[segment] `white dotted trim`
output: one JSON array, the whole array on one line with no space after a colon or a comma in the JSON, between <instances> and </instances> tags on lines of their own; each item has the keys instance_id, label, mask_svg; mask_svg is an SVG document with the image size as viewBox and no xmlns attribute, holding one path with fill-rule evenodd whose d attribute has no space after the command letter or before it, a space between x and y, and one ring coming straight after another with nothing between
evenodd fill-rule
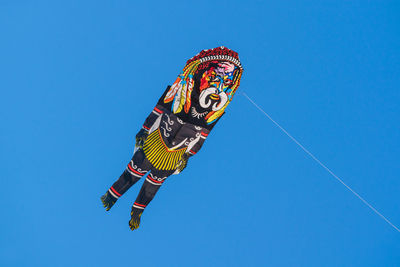
<instances>
[{"instance_id":1,"label":"white dotted trim","mask_svg":"<svg viewBox=\"0 0 400 267\"><path fill-rule=\"evenodd\" d=\"M213 55L215 56L211 56L205 57L200 59L200 63L206 62L207 61L220 60L224 60L229 61L234 64L238 66L239 68L243 70L243 68L240 62L240 61L235 58L228 55Z\"/></svg>"}]
</instances>

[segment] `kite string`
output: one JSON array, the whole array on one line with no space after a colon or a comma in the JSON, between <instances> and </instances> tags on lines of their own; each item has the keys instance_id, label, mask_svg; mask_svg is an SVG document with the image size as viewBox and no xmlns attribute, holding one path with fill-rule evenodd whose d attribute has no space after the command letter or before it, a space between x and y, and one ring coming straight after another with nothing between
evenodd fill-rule
<instances>
[{"instance_id":1,"label":"kite string","mask_svg":"<svg viewBox=\"0 0 400 267\"><path fill-rule=\"evenodd\" d=\"M400 229L394 225L391 221L384 216L376 209L356 192L341 179L332 171L326 166L308 150L298 141L290 134L279 124L260 107L244 92L241 93L258 109L269 119L282 131L294 142L316 162L327 171L338 181L343 185L352 193L358 198L375 213L379 216L397 231L400 232Z\"/></svg>"}]
</instances>

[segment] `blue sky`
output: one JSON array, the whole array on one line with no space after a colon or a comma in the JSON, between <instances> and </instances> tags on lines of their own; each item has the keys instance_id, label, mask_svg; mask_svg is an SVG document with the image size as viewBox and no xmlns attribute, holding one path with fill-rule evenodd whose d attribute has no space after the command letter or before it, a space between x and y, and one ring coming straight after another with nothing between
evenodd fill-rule
<instances>
[{"instance_id":1,"label":"blue sky","mask_svg":"<svg viewBox=\"0 0 400 267\"><path fill-rule=\"evenodd\" d=\"M0 265L5 266L372 266L400 266L400 235L319 166L264 116L240 93L245 92L323 162L395 224L400 226L399 197L400 151L400 50L399 3L395 1L129 1L4 1L0 2L0 91L0 143L2 219L0 223ZM181 175L170 177L145 212L139 230L131 233L128 226L130 208L142 183L131 188L107 214L98 199L118 177L131 157L136 133L167 85L172 83L188 59L203 49L217 47L221 44L238 51L245 70L239 90L227 112L210 135L200 153L191 159L187 168Z\"/></svg>"}]
</instances>

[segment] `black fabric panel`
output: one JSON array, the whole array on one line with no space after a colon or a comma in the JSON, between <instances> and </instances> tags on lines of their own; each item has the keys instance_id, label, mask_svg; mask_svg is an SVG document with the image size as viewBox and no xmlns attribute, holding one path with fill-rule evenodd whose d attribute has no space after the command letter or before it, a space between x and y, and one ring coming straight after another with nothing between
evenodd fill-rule
<instances>
[{"instance_id":1,"label":"black fabric panel","mask_svg":"<svg viewBox=\"0 0 400 267\"><path fill-rule=\"evenodd\" d=\"M223 113L216 121L211 124L207 124L204 120L200 120L193 118L190 114L190 110L188 114L183 110L179 113L173 114L175 115L185 122L205 128L211 131L215 125L223 115ZM173 102L168 103L164 103L164 98L171 86L168 86L167 88L161 97L158 102L158 105L160 105L171 112L172 112L172 104ZM198 98L195 93L195 88L192 93L192 105L193 105L198 102Z\"/></svg>"},{"instance_id":2,"label":"black fabric panel","mask_svg":"<svg viewBox=\"0 0 400 267\"><path fill-rule=\"evenodd\" d=\"M133 185L138 181L140 180L140 177L135 176L133 175L125 169L125 170L119 178L112 186L118 193L122 195ZM147 172L151 169L151 165L145 158L145 156L142 150L139 150L133 155L132 160L135 165L136 165L142 170Z\"/></svg>"}]
</instances>

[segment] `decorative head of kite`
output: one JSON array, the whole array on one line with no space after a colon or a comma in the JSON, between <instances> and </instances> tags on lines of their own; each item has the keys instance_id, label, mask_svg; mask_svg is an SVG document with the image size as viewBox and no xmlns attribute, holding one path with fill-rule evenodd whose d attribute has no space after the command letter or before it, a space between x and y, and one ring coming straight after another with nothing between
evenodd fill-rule
<instances>
[{"instance_id":1,"label":"decorative head of kite","mask_svg":"<svg viewBox=\"0 0 400 267\"><path fill-rule=\"evenodd\" d=\"M194 57L188 60L182 74L180 74L164 98L165 104L173 101L172 108L173 113L179 113L183 111L188 114L191 109L191 115L199 119L204 119L207 124L211 124L221 116L232 99L234 94L239 86L241 77L243 70L237 53L225 47L220 47L202 51ZM191 97L194 89L197 97Z\"/></svg>"}]
</instances>

